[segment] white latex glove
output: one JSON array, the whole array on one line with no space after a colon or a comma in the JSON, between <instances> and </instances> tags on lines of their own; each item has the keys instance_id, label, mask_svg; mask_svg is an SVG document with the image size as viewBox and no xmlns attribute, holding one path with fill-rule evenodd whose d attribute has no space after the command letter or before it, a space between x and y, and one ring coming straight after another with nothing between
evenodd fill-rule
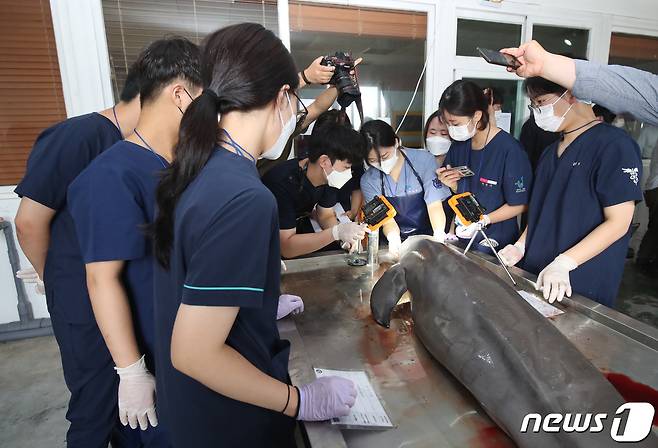
<instances>
[{"instance_id":1,"label":"white latex glove","mask_svg":"<svg viewBox=\"0 0 658 448\"><path fill-rule=\"evenodd\" d=\"M569 298L572 294L569 272L577 268L578 264L572 259L564 254L560 254L556 259L540 272L537 280L536 289L543 290L543 297L552 304L556 299L561 302L566 293Z\"/></svg>"},{"instance_id":2,"label":"white latex glove","mask_svg":"<svg viewBox=\"0 0 658 448\"><path fill-rule=\"evenodd\" d=\"M43 282L37 273L34 268L28 268L16 272L16 277L20 279L25 283L35 283L35 291L41 295L45 295L45 287Z\"/></svg>"},{"instance_id":3,"label":"white latex glove","mask_svg":"<svg viewBox=\"0 0 658 448\"><path fill-rule=\"evenodd\" d=\"M146 430L150 422L151 427L156 427L158 423L155 407L155 378L147 369L145 364L144 355L138 361L128 367L122 368L114 367L120 378L118 393L118 399L119 415L121 423L125 426L129 424L132 429L136 429L138 424L142 430Z\"/></svg>"},{"instance_id":4,"label":"white latex glove","mask_svg":"<svg viewBox=\"0 0 658 448\"><path fill-rule=\"evenodd\" d=\"M279 298L278 304L277 315L277 321L291 314L295 315L304 312L304 305L301 297L293 295L286 294L282 294Z\"/></svg>"},{"instance_id":5,"label":"white latex glove","mask_svg":"<svg viewBox=\"0 0 658 448\"><path fill-rule=\"evenodd\" d=\"M499 251L499 255L504 264L508 266L513 266L517 264L524 256L525 252L525 243L518 241L513 245L507 245L506 247Z\"/></svg>"},{"instance_id":6,"label":"white latex glove","mask_svg":"<svg viewBox=\"0 0 658 448\"><path fill-rule=\"evenodd\" d=\"M459 239L455 234L451 233L447 233L445 239L446 242L455 242L459 241Z\"/></svg>"},{"instance_id":7,"label":"white latex glove","mask_svg":"<svg viewBox=\"0 0 658 448\"><path fill-rule=\"evenodd\" d=\"M344 222L338 224L332 228L332 235L335 241L341 240L343 244L341 246L345 248L346 244L350 246L349 249L351 253L356 249L357 245L355 243L363 239L365 235L366 224L360 224L352 222Z\"/></svg>"},{"instance_id":8,"label":"white latex glove","mask_svg":"<svg viewBox=\"0 0 658 448\"><path fill-rule=\"evenodd\" d=\"M470 225L466 226L461 225L461 224L456 227L456 233L457 237L464 239L471 239L478 230L478 224L481 224L484 228L490 224L490 219L486 213L478 223L471 223Z\"/></svg>"},{"instance_id":9,"label":"white latex glove","mask_svg":"<svg viewBox=\"0 0 658 448\"><path fill-rule=\"evenodd\" d=\"M433 239L438 242L444 244L446 241L447 235L445 232L441 231L435 231L433 235Z\"/></svg>"},{"instance_id":10,"label":"white latex glove","mask_svg":"<svg viewBox=\"0 0 658 448\"><path fill-rule=\"evenodd\" d=\"M388 250L390 255L395 258L399 258L401 254L400 252L402 243L401 238L399 233L392 232L386 235L388 242Z\"/></svg>"}]
</instances>

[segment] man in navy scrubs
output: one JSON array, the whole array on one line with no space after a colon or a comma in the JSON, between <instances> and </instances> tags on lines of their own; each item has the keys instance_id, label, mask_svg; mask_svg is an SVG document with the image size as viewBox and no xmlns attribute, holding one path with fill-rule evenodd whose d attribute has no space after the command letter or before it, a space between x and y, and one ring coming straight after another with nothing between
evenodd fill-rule
<instances>
[{"instance_id":1,"label":"man in navy scrubs","mask_svg":"<svg viewBox=\"0 0 658 448\"><path fill-rule=\"evenodd\" d=\"M562 137L543 153L538 166L528 212L528 228L515 244L506 247L500 254L507 264L514 265L524 258L523 265L525 269L538 275L537 288L543 290L544 297L551 302L570 296L573 291L607 306L613 306L621 280L630 236L629 230L636 202L643 198L639 183L642 166L639 148L632 138L624 131L599 121L589 105L580 102L566 89L542 78L529 78L526 82L526 89L530 98L537 125L550 132L560 132Z\"/></svg>"},{"instance_id":2,"label":"man in navy scrubs","mask_svg":"<svg viewBox=\"0 0 658 448\"><path fill-rule=\"evenodd\" d=\"M118 398L119 416L122 423L138 430L137 435L143 444L136 446L170 447L166 431L157 424L154 369L153 260L150 242L144 231L145 226L153 221L155 212L155 195L160 172L171 163L173 148L178 139L178 131L183 113L201 90L198 47L186 39L173 38L155 41L143 52L140 64L143 68L140 85L141 114L133 133L126 139L115 144L92 162L69 187L68 204L74 221L87 274L87 283L95 317L115 364L119 379Z\"/></svg>"},{"instance_id":3,"label":"man in navy scrubs","mask_svg":"<svg viewBox=\"0 0 658 448\"><path fill-rule=\"evenodd\" d=\"M275 196L278 206L282 257L290 258L309 254L339 240L347 247L365 235L363 226L347 220L339 223L333 208L338 202L338 189L342 188L352 177L352 166L362 164L364 148L364 143L359 133L342 125L335 124L314 129L312 136L308 160L299 160L295 159L284 162L270 170L263 178L263 182ZM315 207L317 219L323 231L315 233L310 224L309 218Z\"/></svg>"},{"instance_id":4,"label":"man in navy scrubs","mask_svg":"<svg viewBox=\"0 0 658 448\"><path fill-rule=\"evenodd\" d=\"M121 446L122 428L117 417L116 391L118 382L111 358L95 321L87 293L84 267L66 197L68 186L85 167L102 152L131 132L139 116L139 66L133 65L129 72L118 104L100 112L70 118L43 131L36 141L28 160L26 174L14 192L22 198L16 218L18 237L22 249L45 284L45 293L53 330L60 349L65 380L71 394L67 416L71 424L67 434L67 447L106 447L111 436L114 446Z\"/></svg>"}]
</instances>

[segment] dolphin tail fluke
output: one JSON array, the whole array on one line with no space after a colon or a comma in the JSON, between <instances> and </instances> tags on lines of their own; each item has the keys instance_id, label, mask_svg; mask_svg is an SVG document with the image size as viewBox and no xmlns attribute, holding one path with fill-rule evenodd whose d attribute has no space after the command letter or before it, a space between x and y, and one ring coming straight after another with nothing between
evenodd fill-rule
<instances>
[{"instance_id":1,"label":"dolphin tail fluke","mask_svg":"<svg viewBox=\"0 0 658 448\"><path fill-rule=\"evenodd\" d=\"M396 264L387 271L378 281L375 285L372 291L370 304L372 314L377 323L387 328L390 326L390 315L393 309L407 289L407 285L405 271L401 264Z\"/></svg>"}]
</instances>

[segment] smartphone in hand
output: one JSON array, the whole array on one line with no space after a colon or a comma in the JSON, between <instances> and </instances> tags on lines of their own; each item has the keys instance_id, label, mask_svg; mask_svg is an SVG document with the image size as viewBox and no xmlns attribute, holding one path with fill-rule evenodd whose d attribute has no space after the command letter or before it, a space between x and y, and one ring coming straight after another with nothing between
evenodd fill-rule
<instances>
[{"instance_id":1,"label":"smartphone in hand","mask_svg":"<svg viewBox=\"0 0 658 448\"><path fill-rule=\"evenodd\" d=\"M477 47L477 49L480 54L485 60L487 62L494 65L498 65L511 68L516 69L521 66L517 58L511 55L506 54L499 51Z\"/></svg>"},{"instance_id":2,"label":"smartphone in hand","mask_svg":"<svg viewBox=\"0 0 658 448\"><path fill-rule=\"evenodd\" d=\"M473 176L476 174L467 166L460 166L456 167L450 168L457 171L461 174L462 177L468 177Z\"/></svg>"}]
</instances>

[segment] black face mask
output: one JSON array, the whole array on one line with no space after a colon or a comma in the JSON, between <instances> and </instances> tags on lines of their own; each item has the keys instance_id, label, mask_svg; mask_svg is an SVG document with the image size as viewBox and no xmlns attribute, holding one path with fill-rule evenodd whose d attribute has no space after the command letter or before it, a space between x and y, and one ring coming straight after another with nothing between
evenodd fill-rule
<instances>
[{"instance_id":1,"label":"black face mask","mask_svg":"<svg viewBox=\"0 0 658 448\"><path fill-rule=\"evenodd\" d=\"M195 101L194 100L188 91L184 88L185 93L187 94L191 101ZM184 115L184 112L183 112L181 107L179 106L177 106L182 115Z\"/></svg>"}]
</instances>

